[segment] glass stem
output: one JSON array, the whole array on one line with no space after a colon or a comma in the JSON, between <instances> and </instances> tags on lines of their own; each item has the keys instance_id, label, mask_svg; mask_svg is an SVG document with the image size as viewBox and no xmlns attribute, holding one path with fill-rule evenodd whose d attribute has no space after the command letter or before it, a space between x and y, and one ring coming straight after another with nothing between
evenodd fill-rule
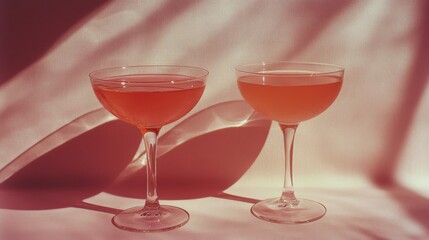
<instances>
[{"instance_id":1,"label":"glass stem","mask_svg":"<svg viewBox=\"0 0 429 240\"><path fill-rule=\"evenodd\" d=\"M142 131L143 135L143 138L145 146L147 163L146 165L147 171L147 196L144 208L147 210L158 210L160 206L159 204L157 192L157 174L156 163L157 153L156 155L157 147L157 136L159 132L159 129L146 129Z\"/></svg>"},{"instance_id":2,"label":"glass stem","mask_svg":"<svg viewBox=\"0 0 429 240\"><path fill-rule=\"evenodd\" d=\"M282 194L280 198L280 201L288 206L295 205L299 203L298 199L295 196L293 184L293 149L295 133L298 126L298 124L289 124L291 125L283 124L279 124L281 129L283 133L284 141L285 163L285 167L284 184Z\"/></svg>"}]
</instances>

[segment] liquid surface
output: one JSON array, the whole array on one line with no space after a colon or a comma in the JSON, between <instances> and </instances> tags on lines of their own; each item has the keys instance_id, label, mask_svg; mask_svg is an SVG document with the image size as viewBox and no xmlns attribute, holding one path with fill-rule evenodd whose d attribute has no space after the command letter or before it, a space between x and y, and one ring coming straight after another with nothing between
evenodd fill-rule
<instances>
[{"instance_id":1,"label":"liquid surface","mask_svg":"<svg viewBox=\"0 0 429 240\"><path fill-rule=\"evenodd\" d=\"M194 107L201 97L205 87L205 81L181 75L131 75L108 79L110 81L94 81L92 86L97 97L104 107L117 117L140 128L159 128L169 123L176 121L187 113Z\"/></svg>"},{"instance_id":2,"label":"liquid surface","mask_svg":"<svg viewBox=\"0 0 429 240\"><path fill-rule=\"evenodd\" d=\"M341 88L342 82L342 78L337 76L321 75L314 75L310 72L272 72L275 74L243 76L238 79L238 87L244 99L258 112L264 115L270 119L285 124L295 124L317 116L331 105L337 96Z\"/></svg>"}]
</instances>

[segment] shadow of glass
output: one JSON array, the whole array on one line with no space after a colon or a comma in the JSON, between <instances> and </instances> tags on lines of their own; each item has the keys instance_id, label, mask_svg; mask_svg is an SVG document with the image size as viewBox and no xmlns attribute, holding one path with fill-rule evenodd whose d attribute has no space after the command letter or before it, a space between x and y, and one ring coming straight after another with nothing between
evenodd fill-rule
<instances>
[{"instance_id":1,"label":"shadow of glass","mask_svg":"<svg viewBox=\"0 0 429 240\"><path fill-rule=\"evenodd\" d=\"M108 112L102 108L95 110L87 113L75 119L47 136L35 144L17 157L0 170L0 185L15 173L43 155L52 149L60 146L70 140L86 132L95 127L112 120L117 119Z\"/></svg>"},{"instance_id":2,"label":"shadow of glass","mask_svg":"<svg viewBox=\"0 0 429 240\"><path fill-rule=\"evenodd\" d=\"M211 196L223 191L236 182L251 166L259 154L265 142L272 122L264 118L259 114L254 112L244 101L231 101L214 105L195 114L173 128L159 139L158 158L158 192L161 199L191 199ZM130 165L107 191L112 194L136 198L146 198L146 166L137 160Z\"/></svg>"},{"instance_id":3,"label":"shadow of glass","mask_svg":"<svg viewBox=\"0 0 429 240\"><path fill-rule=\"evenodd\" d=\"M255 199L241 196L229 194L223 192L213 196L214 197L222 199L230 200L235 201L246 203L255 204L260 201L262 200L260 199Z\"/></svg>"},{"instance_id":4,"label":"shadow of glass","mask_svg":"<svg viewBox=\"0 0 429 240\"><path fill-rule=\"evenodd\" d=\"M28 210L54 209L68 207L75 207L114 214L120 210L87 203L83 200L104 191L121 196L145 198L146 170L140 159L134 158L141 141L140 132L134 127L116 119L101 108L84 115L61 128L40 141L0 170L0 208ZM272 122L255 113L242 101L233 101L218 104L203 110L184 120L159 138L158 178L161 199L185 199L211 196L223 191L237 181L252 164L262 148Z\"/></svg>"},{"instance_id":5,"label":"shadow of glass","mask_svg":"<svg viewBox=\"0 0 429 240\"><path fill-rule=\"evenodd\" d=\"M140 143L140 132L132 126L115 119L103 124L73 138L58 146L48 149L41 147L52 139L64 132L64 128L55 134L36 145L11 163L1 172L6 172L9 177L0 184L0 207L12 209L47 209L67 207L99 193L116 178L132 159ZM35 154L44 153L24 163L21 159L29 159L29 152Z\"/></svg>"}]
</instances>

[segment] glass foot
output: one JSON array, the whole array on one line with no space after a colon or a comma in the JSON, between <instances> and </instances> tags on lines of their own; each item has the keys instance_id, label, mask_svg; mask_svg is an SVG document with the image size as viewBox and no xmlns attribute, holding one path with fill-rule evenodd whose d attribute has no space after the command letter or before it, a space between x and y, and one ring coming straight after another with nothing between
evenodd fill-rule
<instances>
[{"instance_id":1,"label":"glass foot","mask_svg":"<svg viewBox=\"0 0 429 240\"><path fill-rule=\"evenodd\" d=\"M162 205L159 209L155 210L148 210L143 208L142 206L138 207L134 207L123 211L112 218L112 223L117 227L124 230L136 232L153 232L166 231L174 229L182 226L188 222L189 218L189 214L184 210L178 207Z\"/></svg>"},{"instance_id":2,"label":"glass foot","mask_svg":"<svg viewBox=\"0 0 429 240\"><path fill-rule=\"evenodd\" d=\"M271 198L259 202L254 205L251 209L252 214L258 218L266 221L278 223L289 224L293 224L306 223L318 220L324 216L326 212L325 206L317 202L311 200L303 199L298 199L299 203L297 204L293 204L281 202L278 198Z\"/></svg>"}]
</instances>

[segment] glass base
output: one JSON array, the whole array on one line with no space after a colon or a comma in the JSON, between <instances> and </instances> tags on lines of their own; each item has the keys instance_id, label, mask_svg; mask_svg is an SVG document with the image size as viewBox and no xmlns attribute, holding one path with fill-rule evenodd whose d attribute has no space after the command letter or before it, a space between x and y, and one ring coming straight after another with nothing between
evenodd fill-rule
<instances>
[{"instance_id":1,"label":"glass base","mask_svg":"<svg viewBox=\"0 0 429 240\"><path fill-rule=\"evenodd\" d=\"M141 206L128 209L118 214L112 218L112 223L117 227L124 230L136 232L153 232L166 231L174 229L182 226L188 222L189 218L189 214L184 210L178 207L162 205L159 209L155 210L148 210Z\"/></svg>"},{"instance_id":2,"label":"glass base","mask_svg":"<svg viewBox=\"0 0 429 240\"><path fill-rule=\"evenodd\" d=\"M271 198L259 202L254 205L251 209L252 214L258 218L266 221L278 223L289 224L293 224L306 223L318 220L324 216L326 212L326 207L319 203L311 200L303 199L298 199L299 203L295 204L281 202L279 198Z\"/></svg>"}]
</instances>

